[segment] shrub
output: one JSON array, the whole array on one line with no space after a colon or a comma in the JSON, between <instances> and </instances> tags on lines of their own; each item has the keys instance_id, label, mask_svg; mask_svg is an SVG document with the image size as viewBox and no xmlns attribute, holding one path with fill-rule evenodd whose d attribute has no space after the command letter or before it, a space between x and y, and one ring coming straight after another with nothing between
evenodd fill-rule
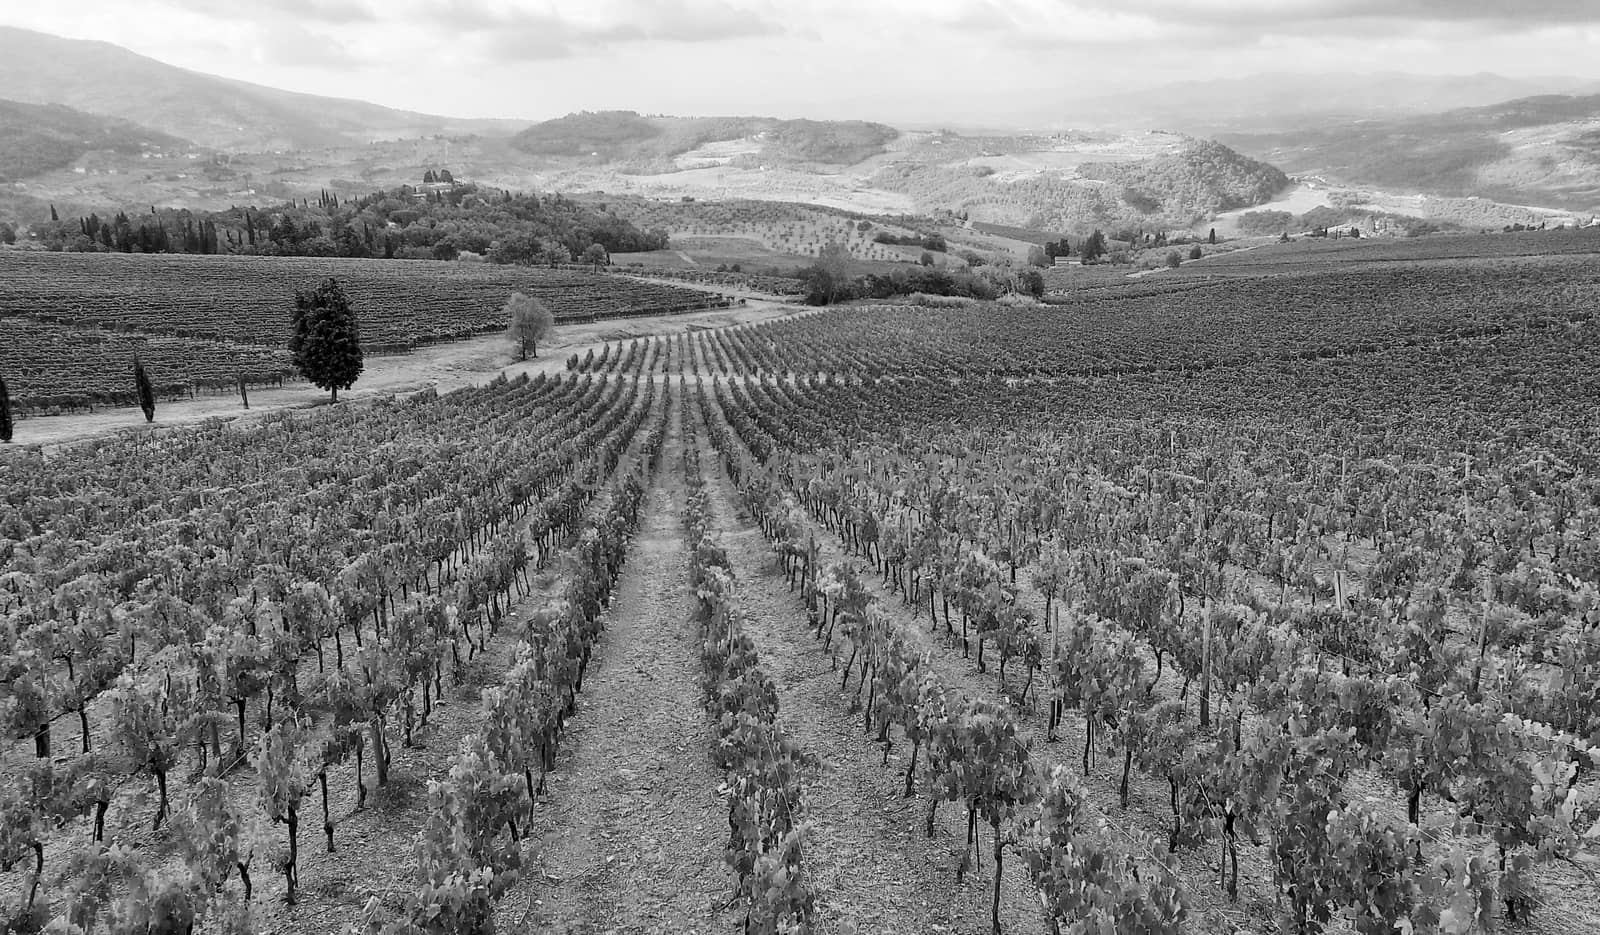
<instances>
[{"instance_id":1,"label":"shrub","mask_svg":"<svg viewBox=\"0 0 1600 935\"><path fill-rule=\"evenodd\" d=\"M919 292L909 294L906 298L908 304L920 306L939 308L958 308L965 307L975 304L976 300L968 297L935 295Z\"/></svg>"},{"instance_id":2,"label":"shrub","mask_svg":"<svg viewBox=\"0 0 1600 935\"><path fill-rule=\"evenodd\" d=\"M1174 250L1166 254L1165 263L1168 268L1177 268L1182 264L1182 259L1178 251Z\"/></svg>"}]
</instances>

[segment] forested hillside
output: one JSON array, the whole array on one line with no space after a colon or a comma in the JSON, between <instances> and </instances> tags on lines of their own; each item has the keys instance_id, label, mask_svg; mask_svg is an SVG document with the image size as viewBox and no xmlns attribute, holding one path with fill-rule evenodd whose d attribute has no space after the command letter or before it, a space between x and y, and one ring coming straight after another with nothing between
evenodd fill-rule
<instances>
[{"instance_id":1,"label":"forested hillside","mask_svg":"<svg viewBox=\"0 0 1600 935\"><path fill-rule=\"evenodd\" d=\"M89 151L107 151L128 155L186 148L189 144L182 140L126 121L90 115L60 105L35 105L0 99L0 181L9 181L68 166Z\"/></svg>"},{"instance_id":2,"label":"forested hillside","mask_svg":"<svg viewBox=\"0 0 1600 935\"><path fill-rule=\"evenodd\" d=\"M1192 217L1265 203L1290 183L1288 177L1276 167L1242 155L1214 141L1195 140L1180 153L1141 162L1079 165L1078 170L1083 177L1120 185L1122 202L1146 214L1173 217Z\"/></svg>"}]
</instances>

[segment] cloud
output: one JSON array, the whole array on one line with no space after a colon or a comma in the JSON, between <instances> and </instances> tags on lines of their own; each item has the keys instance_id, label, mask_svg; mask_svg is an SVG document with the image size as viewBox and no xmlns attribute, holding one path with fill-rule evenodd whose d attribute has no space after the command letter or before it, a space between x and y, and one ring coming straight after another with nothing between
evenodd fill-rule
<instances>
[{"instance_id":1,"label":"cloud","mask_svg":"<svg viewBox=\"0 0 1600 935\"><path fill-rule=\"evenodd\" d=\"M367 0L253 0L243 3L220 4L212 0L162 0L169 7L199 13L208 17L225 20L262 22L285 26L344 25L380 22L380 15Z\"/></svg>"},{"instance_id":2,"label":"cloud","mask_svg":"<svg viewBox=\"0 0 1600 935\"><path fill-rule=\"evenodd\" d=\"M780 23L762 12L724 0L594 0L588 4L539 7L527 4L507 5L477 0L435 0L416 12L435 38L443 36L468 44L495 63L532 62L563 58L631 43L705 43L779 35L786 31Z\"/></svg>"},{"instance_id":3,"label":"cloud","mask_svg":"<svg viewBox=\"0 0 1600 935\"><path fill-rule=\"evenodd\" d=\"M1003 42L1018 50L1041 52L1099 48L1122 55L1137 55L1148 66L1158 66L1175 56L1194 57L1201 49L1234 53L1243 48L1270 46L1304 39L1330 46L1339 42L1455 42L1490 37L1524 36L1553 29L1575 30L1600 24L1600 0L1281 0L1144 0L1132 5L1120 0L1007 0L1003 9L991 0L955 3L964 13L935 23L979 41Z\"/></svg>"},{"instance_id":4,"label":"cloud","mask_svg":"<svg viewBox=\"0 0 1600 935\"><path fill-rule=\"evenodd\" d=\"M345 42L321 33L314 32L297 22L285 21L262 26L257 33L257 57L266 64L294 67L313 67L325 65L329 62L352 58L351 50Z\"/></svg>"},{"instance_id":5,"label":"cloud","mask_svg":"<svg viewBox=\"0 0 1600 935\"><path fill-rule=\"evenodd\" d=\"M1329 30L1365 32L1379 25L1389 29L1400 23L1415 26L1527 31L1554 24L1600 24L1600 4L1590 0L1349 0L1148 0L1133 7L1111 0L1059 0L1051 5L1069 11L1127 12L1133 10L1154 21L1207 29L1243 29L1258 32Z\"/></svg>"},{"instance_id":6,"label":"cloud","mask_svg":"<svg viewBox=\"0 0 1600 935\"><path fill-rule=\"evenodd\" d=\"M425 56L464 67L553 61L622 47L652 44L700 44L781 35L788 31L766 8L773 0L589 0L577 4L555 0L254 0L248 3L218 3L214 0L159 0L174 15L209 24L207 34L228 34L245 55L261 62L298 67L330 66L337 60L356 67L375 68L399 58ZM352 29L359 29L364 41L348 42Z\"/></svg>"}]
</instances>

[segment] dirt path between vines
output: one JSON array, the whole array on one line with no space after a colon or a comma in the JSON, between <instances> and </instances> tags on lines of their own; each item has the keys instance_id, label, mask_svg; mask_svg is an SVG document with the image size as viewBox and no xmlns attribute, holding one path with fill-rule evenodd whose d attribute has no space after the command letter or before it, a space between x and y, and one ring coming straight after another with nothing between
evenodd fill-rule
<instances>
[{"instance_id":1,"label":"dirt path between vines","mask_svg":"<svg viewBox=\"0 0 1600 935\"><path fill-rule=\"evenodd\" d=\"M1130 778L1130 808L1122 809L1117 797L1121 760L1106 753L1104 742L1086 776L1080 767L1086 729L1080 712L1069 710L1057 731L1060 743L1048 743L1045 738L1046 687L1035 678L1027 705L1016 710L1018 734L1030 746L1037 770L1046 773L1058 763L1083 776L1090 801L1114 831L1108 842L1138 851L1151 842L1164 840L1168 829L1167 786L1135 770ZM1024 673L1013 668L1004 691L997 682L995 659L985 675L977 671L974 633L972 658L962 657L960 614L952 609L954 636L946 636L942 620L935 626L923 612L914 613L898 595L891 594L869 562L848 552L837 535L806 512L804 524L815 536L822 565L837 562L856 565L865 588L877 599L879 609L898 623L901 631L954 693L1007 704L1020 693ZM1249 928L1268 930L1274 923L1270 875L1257 848L1240 846L1240 903L1231 903L1217 883L1214 848L1179 851L1180 879L1192 905L1191 923L1199 931L1233 933ZM1020 861L1012 859L1007 862L1006 894L1027 894L1032 920L1038 916L1035 890L1019 869ZM964 829L956 829L953 844L959 847ZM990 881L986 852L984 879ZM956 812L948 804L940 811Z\"/></svg>"},{"instance_id":2,"label":"dirt path between vines","mask_svg":"<svg viewBox=\"0 0 1600 935\"><path fill-rule=\"evenodd\" d=\"M728 827L718 787L720 776L709 758L715 739L700 702L698 655L681 522L685 491L681 470L682 443L676 402L659 468L626 563L555 771L548 778L548 801L537 809L520 881L502 900L496 913L497 929L590 935L613 932L674 933L734 931L740 915L724 908L733 887L721 855Z\"/></svg>"},{"instance_id":3,"label":"dirt path between vines","mask_svg":"<svg viewBox=\"0 0 1600 935\"><path fill-rule=\"evenodd\" d=\"M919 783L914 798L904 798L904 776L911 750L898 740L883 766L883 749L866 734L863 713L851 713L856 679L843 692L831 657L811 635L798 593L791 594L761 529L737 508L735 492L710 444L703 441L701 455L715 529L733 565L748 632L758 648L762 666L779 690L779 722L803 749L822 758L823 771L806 784L806 800L813 833L805 852L805 867L817 891L818 930L823 933L898 932L988 934L992 878L988 834L980 828L981 868L955 883L966 832L964 809L949 803L940 804L933 839L925 836L927 798ZM1040 926L1036 897L1014 855L1008 855L1000 917L1005 932L1036 932Z\"/></svg>"}]
</instances>

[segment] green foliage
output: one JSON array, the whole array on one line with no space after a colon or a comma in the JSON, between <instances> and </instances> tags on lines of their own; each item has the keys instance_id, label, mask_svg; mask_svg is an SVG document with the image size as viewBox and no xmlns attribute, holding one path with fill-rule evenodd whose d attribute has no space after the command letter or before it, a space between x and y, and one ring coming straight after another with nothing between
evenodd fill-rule
<instances>
[{"instance_id":1,"label":"green foliage","mask_svg":"<svg viewBox=\"0 0 1600 935\"><path fill-rule=\"evenodd\" d=\"M925 264L894 269L888 272L851 276L849 264L821 261L802 270L797 275L805 283L807 304L827 305L859 298L883 299L920 293L933 296L949 296L978 299L994 299L1002 292L989 268L976 273L964 270L952 270ZM932 255L924 254L931 265Z\"/></svg>"},{"instance_id":2,"label":"green foliage","mask_svg":"<svg viewBox=\"0 0 1600 935\"><path fill-rule=\"evenodd\" d=\"M1107 251L1107 245L1104 233L1100 229L1095 229L1088 238L1086 238L1080 248L1080 255L1083 263L1093 263L1105 256Z\"/></svg>"},{"instance_id":3,"label":"green foliage","mask_svg":"<svg viewBox=\"0 0 1600 935\"><path fill-rule=\"evenodd\" d=\"M530 355L537 356L537 343L545 338L553 331L554 317L548 307L541 301L531 298L520 292L515 292L507 301L505 311L508 321L507 337L516 345L521 359L526 360Z\"/></svg>"},{"instance_id":4,"label":"green foliage","mask_svg":"<svg viewBox=\"0 0 1600 935\"><path fill-rule=\"evenodd\" d=\"M0 443L10 443L14 436L14 427L9 390L3 376L0 376Z\"/></svg>"},{"instance_id":5,"label":"green foliage","mask_svg":"<svg viewBox=\"0 0 1600 935\"><path fill-rule=\"evenodd\" d=\"M273 823L287 825L288 853L281 865L285 874L287 888L286 901L294 906L298 881L298 808L309 789L311 779L297 754L304 740L303 731L294 724L287 722L275 726L262 737L253 761L258 777L259 800L264 812Z\"/></svg>"},{"instance_id":6,"label":"green foliage","mask_svg":"<svg viewBox=\"0 0 1600 935\"><path fill-rule=\"evenodd\" d=\"M511 140L513 146L531 155L558 156L588 156L596 154L609 160L629 152L631 147L662 135L662 128L633 111L584 111L536 124L523 131Z\"/></svg>"},{"instance_id":7,"label":"green foliage","mask_svg":"<svg viewBox=\"0 0 1600 935\"><path fill-rule=\"evenodd\" d=\"M82 252L179 253L449 260L466 250L502 263L567 262L596 243L611 253L665 249L668 235L658 231L646 232L611 212L557 195L521 194L456 181L448 189L419 191L409 186L348 198L326 193L322 198L260 210L239 207L211 213L169 208L131 217L121 212L35 226L46 249Z\"/></svg>"},{"instance_id":8,"label":"green foliage","mask_svg":"<svg viewBox=\"0 0 1600 935\"><path fill-rule=\"evenodd\" d=\"M885 125L860 121L816 121L800 119L779 122L767 132L776 144L771 147L774 156L795 161L851 165L882 152L884 145L899 136L898 131Z\"/></svg>"},{"instance_id":9,"label":"green foliage","mask_svg":"<svg viewBox=\"0 0 1600 935\"><path fill-rule=\"evenodd\" d=\"M1197 140L1189 143L1180 153L1149 160L1117 164L1083 164L1077 168L1082 177L1123 184L1123 200L1139 215L1160 215L1189 222L1204 215L1267 202L1290 184L1287 176L1277 168L1245 156L1217 142Z\"/></svg>"},{"instance_id":10,"label":"green foliage","mask_svg":"<svg viewBox=\"0 0 1600 935\"><path fill-rule=\"evenodd\" d=\"M1038 816L1021 850L1032 880L1039 887L1047 915L1058 930L1069 931L1140 933L1144 935L1177 935L1183 931L1190 911L1178 878L1176 860L1168 856L1151 872L1140 873L1140 866L1130 851L1109 845L1109 824L1095 813L1081 782L1064 767L1055 767L1041 796Z\"/></svg>"},{"instance_id":11,"label":"green foliage","mask_svg":"<svg viewBox=\"0 0 1600 935\"><path fill-rule=\"evenodd\" d=\"M303 376L322 389L331 390L336 402L338 389L350 389L363 371L363 357L360 344L358 320L337 280L330 278L314 289L298 292L292 321L293 332L288 345L296 367Z\"/></svg>"},{"instance_id":12,"label":"green foliage","mask_svg":"<svg viewBox=\"0 0 1600 935\"><path fill-rule=\"evenodd\" d=\"M946 238L940 233L922 234L897 235L886 231L881 231L873 237L874 242L881 244L920 247L927 251L940 252L946 252L948 248Z\"/></svg>"},{"instance_id":13,"label":"green foliage","mask_svg":"<svg viewBox=\"0 0 1600 935\"><path fill-rule=\"evenodd\" d=\"M122 156L136 156L151 150L188 148L184 141L122 120L88 114L60 105L39 105L0 100L0 180L23 179L68 166L89 151L110 151Z\"/></svg>"},{"instance_id":14,"label":"green foliage","mask_svg":"<svg viewBox=\"0 0 1600 935\"><path fill-rule=\"evenodd\" d=\"M147 422L153 422L155 411L155 392L141 359L136 356L134 362L133 372L138 402Z\"/></svg>"}]
</instances>

